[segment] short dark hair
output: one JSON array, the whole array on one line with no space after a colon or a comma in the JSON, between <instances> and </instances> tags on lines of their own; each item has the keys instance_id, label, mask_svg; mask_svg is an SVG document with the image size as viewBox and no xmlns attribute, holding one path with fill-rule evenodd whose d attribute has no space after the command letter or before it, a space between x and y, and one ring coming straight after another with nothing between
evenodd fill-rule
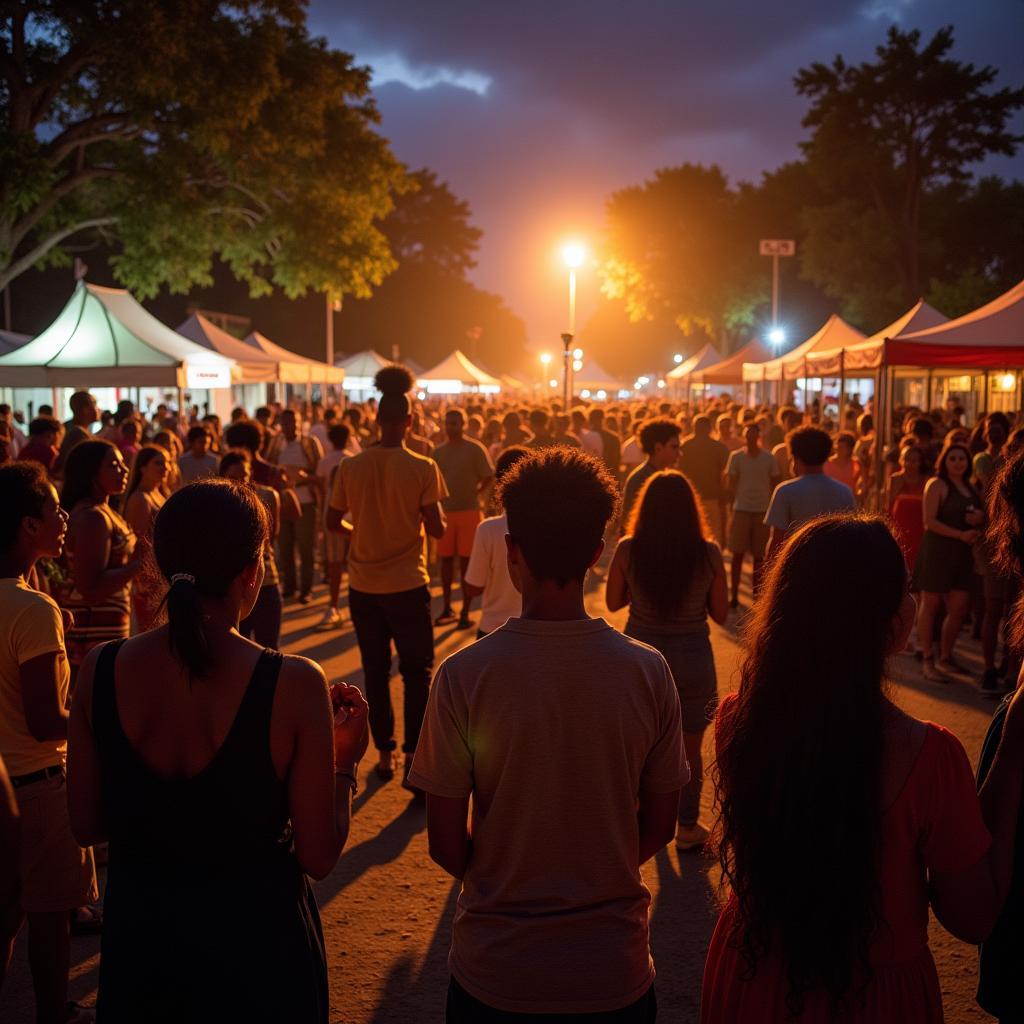
<instances>
[{"instance_id":1,"label":"short dark hair","mask_svg":"<svg viewBox=\"0 0 1024 1024\"><path fill-rule=\"evenodd\" d=\"M931 440L934 435L934 425L927 417L921 416L917 416L912 422L910 426L910 432L917 437Z\"/></svg>"},{"instance_id":2,"label":"short dark hair","mask_svg":"<svg viewBox=\"0 0 1024 1024\"><path fill-rule=\"evenodd\" d=\"M336 424L329 427L327 431L327 437L331 444L337 449L344 449L348 442L351 434L350 428L346 425L342 424Z\"/></svg>"},{"instance_id":3,"label":"short dark hair","mask_svg":"<svg viewBox=\"0 0 1024 1024\"><path fill-rule=\"evenodd\" d=\"M231 424L225 429L224 437L226 444L232 448L245 448L254 454L258 452L262 446L264 434L264 428L258 421L242 420Z\"/></svg>"},{"instance_id":4,"label":"short dark hair","mask_svg":"<svg viewBox=\"0 0 1024 1024\"><path fill-rule=\"evenodd\" d=\"M202 438L208 438L209 434L206 428L198 425L189 429L187 436L187 441L190 446L195 440Z\"/></svg>"},{"instance_id":5,"label":"short dark hair","mask_svg":"<svg viewBox=\"0 0 1024 1024\"><path fill-rule=\"evenodd\" d=\"M513 445L504 449L498 456L495 462L495 479L499 482L504 478L512 467L523 458L529 456L530 450L522 445Z\"/></svg>"},{"instance_id":6,"label":"short dark hair","mask_svg":"<svg viewBox=\"0 0 1024 1024\"><path fill-rule=\"evenodd\" d=\"M548 420L548 415L543 409L533 409L529 415L529 422L531 427L535 430L547 428Z\"/></svg>"},{"instance_id":7,"label":"short dark hair","mask_svg":"<svg viewBox=\"0 0 1024 1024\"><path fill-rule=\"evenodd\" d=\"M237 464L243 463L251 465L252 459L251 454L247 448L235 448L227 451L221 458L218 467L218 476L226 477L228 472L231 467Z\"/></svg>"},{"instance_id":8,"label":"short dark hair","mask_svg":"<svg viewBox=\"0 0 1024 1024\"><path fill-rule=\"evenodd\" d=\"M605 415L604 410L597 408L593 408L589 410L588 421L590 426L596 429L602 428L605 420Z\"/></svg>"},{"instance_id":9,"label":"short dark hair","mask_svg":"<svg viewBox=\"0 0 1024 1024\"><path fill-rule=\"evenodd\" d=\"M642 451L648 455L653 455L656 444L664 444L674 437L678 438L682 432L680 426L672 420L665 417L658 417L647 422L640 431L639 438Z\"/></svg>"},{"instance_id":10,"label":"short dark hair","mask_svg":"<svg viewBox=\"0 0 1024 1024\"><path fill-rule=\"evenodd\" d=\"M69 400L69 406L74 414L86 408L91 404L95 404L95 400L89 391L79 391L72 394Z\"/></svg>"},{"instance_id":11,"label":"short dark hair","mask_svg":"<svg viewBox=\"0 0 1024 1024\"><path fill-rule=\"evenodd\" d=\"M44 502L52 491L45 471L41 465L34 461L16 461L0 467L0 492L5 496L0 505L0 550L7 552L15 547L22 521L26 517L41 518Z\"/></svg>"},{"instance_id":12,"label":"short dark hair","mask_svg":"<svg viewBox=\"0 0 1024 1024\"><path fill-rule=\"evenodd\" d=\"M49 433L59 433L59 424L54 418L46 416L40 416L33 419L30 423L28 429L28 433L30 437L42 437Z\"/></svg>"},{"instance_id":13,"label":"short dark hair","mask_svg":"<svg viewBox=\"0 0 1024 1024\"><path fill-rule=\"evenodd\" d=\"M787 436L787 442L791 455L805 465L811 467L822 466L832 453L832 440L829 434L820 428L809 426L804 426L791 431Z\"/></svg>"},{"instance_id":14,"label":"short dark hair","mask_svg":"<svg viewBox=\"0 0 1024 1024\"><path fill-rule=\"evenodd\" d=\"M704 436L710 435L713 426L711 418L705 414L700 414L694 418L692 425L693 431L695 435Z\"/></svg>"},{"instance_id":15,"label":"short dark hair","mask_svg":"<svg viewBox=\"0 0 1024 1024\"><path fill-rule=\"evenodd\" d=\"M849 431L841 431L835 438L836 447L841 443L847 444L852 450L856 445L857 440L855 434Z\"/></svg>"},{"instance_id":16,"label":"short dark hair","mask_svg":"<svg viewBox=\"0 0 1024 1024\"><path fill-rule=\"evenodd\" d=\"M560 446L535 452L515 463L499 484L498 499L507 514L509 533L519 548L533 576L540 580L551 580L561 587L572 581L581 582L602 540L608 521L617 514L619 499L617 484L602 462L579 450Z\"/></svg>"}]
</instances>

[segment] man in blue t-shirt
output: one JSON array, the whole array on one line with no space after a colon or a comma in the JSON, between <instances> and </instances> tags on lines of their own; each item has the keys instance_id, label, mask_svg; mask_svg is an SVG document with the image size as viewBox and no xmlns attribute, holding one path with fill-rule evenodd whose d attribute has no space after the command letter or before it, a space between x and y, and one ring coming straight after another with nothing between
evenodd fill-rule
<instances>
[{"instance_id":1,"label":"man in blue t-shirt","mask_svg":"<svg viewBox=\"0 0 1024 1024\"><path fill-rule=\"evenodd\" d=\"M832 453L832 440L829 434L819 428L807 426L791 431L787 437L795 478L784 482L775 489L764 520L765 524L771 528L767 557L771 558L790 532L812 519L828 513L854 510L856 506L853 494L849 487L825 475L824 465Z\"/></svg>"}]
</instances>

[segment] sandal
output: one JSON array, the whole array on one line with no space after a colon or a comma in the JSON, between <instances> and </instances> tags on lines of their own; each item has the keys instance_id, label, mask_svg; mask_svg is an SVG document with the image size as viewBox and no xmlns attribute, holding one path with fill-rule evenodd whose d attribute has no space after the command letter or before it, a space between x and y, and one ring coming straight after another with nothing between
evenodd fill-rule
<instances>
[{"instance_id":1,"label":"sandal","mask_svg":"<svg viewBox=\"0 0 1024 1024\"><path fill-rule=\"evenodd\" d=\"M103 922L102 914L96 906L86 905L75 909L70 912L70 929L72 934L79 935L94 935L102 932Z\"/></svg>"},{"instance_id":2,"label":"sandal","mask_svg":"<svg viewBox=\"0 0 1024 1024\"><path fill-rule=\"evenodd\" d=\"M453 610L450 608L445 608L434 621L434 626L441 626L455 624L457 620Z\"/></svg>"}]
</instances>

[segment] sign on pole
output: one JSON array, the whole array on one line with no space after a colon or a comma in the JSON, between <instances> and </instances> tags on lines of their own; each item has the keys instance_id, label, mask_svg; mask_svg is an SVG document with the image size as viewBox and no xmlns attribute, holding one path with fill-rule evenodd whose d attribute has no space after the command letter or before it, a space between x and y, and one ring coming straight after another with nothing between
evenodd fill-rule
<instances>
[{"instance_id":1,"label":"sign on pole","mask_svg":"<svg viewBox=\"0 0 1024 1024\"><path fill-rule=\"evenodd\" d=\"M759 249L760 255L767 256L795 256L795 240L761 239L759 245Z\"/></svg>"},{"instance_id":2,"label":"sign on pole","mask_svg":"<svg viewBox=\"0 0 1024 1024\"><path fill-rule=\"evenodd\" d=\"M778 257L790 257L795 255L795 240L789 239L762 239L759 243L759 251L762 256L772 256L772 328L778 328Z\"/></svg>"}]
</instances>

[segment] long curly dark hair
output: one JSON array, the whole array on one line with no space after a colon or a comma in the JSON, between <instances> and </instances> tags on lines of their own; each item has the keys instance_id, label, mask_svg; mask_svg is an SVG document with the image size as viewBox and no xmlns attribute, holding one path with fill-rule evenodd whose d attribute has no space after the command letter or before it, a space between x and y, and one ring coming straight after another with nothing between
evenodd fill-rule
<instances>
[{"instance_id":1,"label":"long curly dark hair","mask_svg":"<svg viewBox=\"0 0 1024 1024\"><path fill-rule=\"evenodd\" d=\"M881 921L879 878L882 826L881 785L885 696L884 667L892 639L892 624L906 593L907 573L903 555L887 525L875 515L832 515L811 521L791 536L768 569L762 591L746 631L747 652L737 700L724 711L717 730L717 762L713 769L720 811L719 852L724 882L730 886L738 905L730 940L745 960L749 978L770 949L782 958L786 970L788 1010L797 1017L809 991L827 991L837 1015L861 994L871 975L868 951Z\"/></svg>"},{"instance_id":2,"label":"long curly dark hair","mask_svg":"<svg viewBox=\"0 0 1024 1024\"><path fill-rule=\"evenodd\" d=\"M988 525L986 533L986 547L992 553L995 569L1010 578L1019 578L1024 570L1024 448L1011 453L998 471L988 491ZM1024 646L1024 590L1010 614L1010 642L1018 653Z\"/></svg>"},{"instance_id":3,"label":"long curly dark hair","mask_svg":"<svg viewBox=\"0 0 1024 1024\"><path fill-rule=\"evenodd\" d=\"M698 568L703 564L710 564L706 539L707 532L702 513L689 480L678 470L664 470L654 474L646 481L634 506L627 529L631 537L629 557L631 574L638 587L661 615L669 617L676 611L688 594Z\"/></svg>"}]
</instances>

